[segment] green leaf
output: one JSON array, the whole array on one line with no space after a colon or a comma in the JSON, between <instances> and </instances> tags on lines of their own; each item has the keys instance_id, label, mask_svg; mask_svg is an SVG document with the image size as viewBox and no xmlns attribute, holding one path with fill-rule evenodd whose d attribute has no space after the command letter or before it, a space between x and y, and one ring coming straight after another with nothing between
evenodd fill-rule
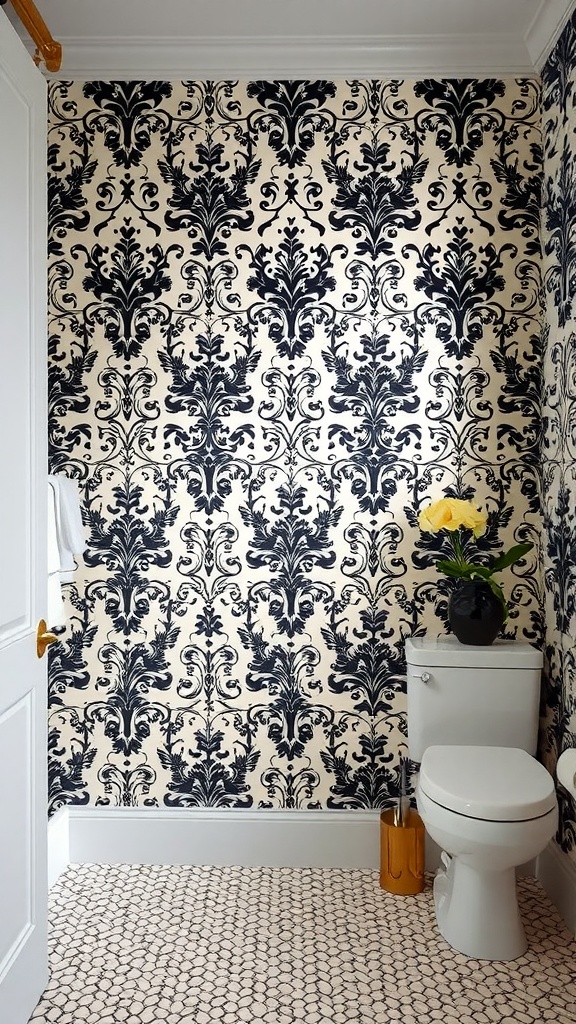
<instances>
[{"instance_id":1,"label":"green leaf","mask_svg":"<svg viewBox=\"0 0 576 1024\"><path fill-rule=\"evenodd\" d=\"M488 581L492 590L495 595L500 601L504 609L505 615L505 622L508 618L509 612L507 603L503 592L500 586L496 582L495 580L491 579Z\"/></svg>"},{"instance_id":2,"label":"green leaf","mask_svg":"<svg viewBox=\"0 0 576 1024\"><path fill-rule=\"evenodd\" d=\"M453 577L465 579L471 579L478 578L486 580L490 579L492 573L492 569L487 567L481 566L471 563L448 560L441 560L436 563L437 570Z\"/></svg>"},{"instance_id":3,"label":"green leaf","mask_svg":"<svg viewBox=\"0 0 576 1024\"><path fill-rule=\"evenodd\" d=\"M489 568L481 566L472 566L472 570L473 570L470 574L470 579L479 578L489 582L491 581L492 572L493 570Z\"/></svg>"},{"instance_id":4,"label":"green leaf","mask_svg":"<svg viewBox=\"0 0 576 1024\"><path fill-rule=\"evenodd\" d=\"M491 565L491 572L497 572L511 565L520 559L534 547L533 543L529 542L517 545L509 549L509 551L499 556Z\"/></svg>"},{"instance_id":5,"label":"green leaf","mask_svg":"<svg viewBox=\"0 0 576 1024\"><path fill-rule=\"evenodd\" d=\"M469 574L465 567L461 563L450 560L441 560L436 562L436 567L438 571L455 578L469 578Z\"/></svg>"}]
</instances>

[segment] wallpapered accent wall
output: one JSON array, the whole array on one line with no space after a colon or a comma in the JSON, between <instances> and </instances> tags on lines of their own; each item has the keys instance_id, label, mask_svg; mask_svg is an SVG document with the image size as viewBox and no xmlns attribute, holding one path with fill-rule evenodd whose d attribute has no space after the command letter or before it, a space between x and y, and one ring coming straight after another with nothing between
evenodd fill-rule
<instances>
[{"instance_id":1,"label":"wallpapered accent wall","mask_svg":"<svg viewBox=\"0 0 576 1024\"><path fill-rule=\"evenodd\" d=\"M543 277L546 308L543 361L544 370L542 467L545 550L547 679L546 684L547 725L543 747L544 760L552 772L561 750L576 746L576 443L576 346L576 111L574 107L574 91L576 83L576 29L574 18L566 28L543 71L544 186L543 191ZM576 807L568 794L560 787L561 826L558 838L562 848L576 860Z\"/></svg>"},{"instance_id":2,"label":"wallpapered accent wall","mask_svg":"<svg viewBox=\"0 0 576 1024\"><path fill-rule=\"evenodd\" d=\"M415 518L422 505L444 493L477 498L490 512L486 549L539 537L538 447L540 434L539 215L541 160L539 89L535 81L52 83L50 97L50 468L79 480L90 544L74 585L67 588L71 622L50 660L50 805L83 804L368 808L384 806L398 792L399 754L406 737L403 638L416 632L444 632L450 583L435 572L436 540L420 535ZM541 596L536 549L524 564L506 572L513 608L506 635L542 639Z\"/></svg>"}]
</instances>

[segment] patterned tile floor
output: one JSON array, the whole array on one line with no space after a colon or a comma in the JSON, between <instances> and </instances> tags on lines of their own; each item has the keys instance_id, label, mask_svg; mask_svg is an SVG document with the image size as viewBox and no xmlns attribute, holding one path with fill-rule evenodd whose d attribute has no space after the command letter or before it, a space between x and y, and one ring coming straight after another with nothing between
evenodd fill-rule
<instances>
[{"instance_id":1,"label":"patterned tile floor","mask_svg":"<svg viewBox=\"0 0 576 1024\"><path fill-rule=\"evenodd\" d=\"M51 982L31 1019L36 1024L284 1024L387 1024L398 1021L404 1024L531 1024L535 1022L576 1023L576 944L534 879L520 882L521 905L530 945L527 955L511 963L492 963L470 960L450 949L435 929L431 889L416 897L395 897L380 889L376 872L327 869L281 869L85 865L69 868L52 891Z\"/></svg>"}]
</instances>

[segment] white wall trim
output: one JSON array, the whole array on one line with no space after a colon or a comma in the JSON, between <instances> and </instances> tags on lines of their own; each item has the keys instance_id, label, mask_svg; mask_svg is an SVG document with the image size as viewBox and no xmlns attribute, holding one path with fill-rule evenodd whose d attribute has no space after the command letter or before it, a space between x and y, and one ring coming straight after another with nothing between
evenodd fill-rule
<instances>
[{"instance_id":1,"label":"white wall trim","mask_svg":"<svg viewBox=\"0 0 576 1024\"><path fill-rule=\"evenodd\" d=\"M89 41L73 37L63 38L63 65L59 73L48 77L63 79L88 80L103 78L107 80L156 79L163 80L252 78L283 79L314 78L463 77L534 75L533 63L524 41L513 33L419 36L296 37L275 38L271 37L222 38L202 37L173 39L165 37L153 42L148 38L96 38Z\"/></svg>"},{"instance_id":2,"label":"white wall trim","mask_svg":"<svg viewBox=\"0 0 576 1024\"><path fill-rule=\"evenodd\" d=\"M376 870L380 865L380 828L378 811L313 811L176 809L104 808L71 807L58 812L49 824L49 880L52 885L69 863L104 863L218 865L358 868ZM426 870L434 870L438 862L438 853L433 842L426 840Z\"/></svg>"},{"instance_id":3,"label":"white wall trim","mask_svg":"<svg viewBox=\"0 0 576 1024\"><path fill-rule=\"evenodd\" d=\"M542 0L540 7L526 34L525 40L527 49L535 69L541 71L548 57L573 13L576 8L576 0Z\"/></svg>"},{"instance_id":4,"label":"white wall trim","mask_svg":"<svg viewBox=\"0 0 576 1024\"><path fill-rule=\"evenodd\" d=\"M47 872L49 889L56 882L62 873L68 866L70 861L69 808L60 808L48 822L47 855Z\"/></svg>"},{"instance_id":5,"label":"white wall trim","mask_svg":"<svg viewBox=\"0 0 576 1024\"><path fill-rule=\"evenodd\" d=\"M538 858L536 875L547 894L558 910L571 932L576 936L576 863L566 855L553 839Z\"/></svg>"},{"instance_id":6,"label":"white wall trim","mask_svg":"<svg viewBox=\"0 0 576 1024\"><path fill-rule=\"evenodd\" d=\"M373 868L379 865L379 812L347 811L291 811L224 809L175 809L103 808L70 808L70 862L124 863L240 865L245 866L332 866Z\"/></svg>"}]
</instances>

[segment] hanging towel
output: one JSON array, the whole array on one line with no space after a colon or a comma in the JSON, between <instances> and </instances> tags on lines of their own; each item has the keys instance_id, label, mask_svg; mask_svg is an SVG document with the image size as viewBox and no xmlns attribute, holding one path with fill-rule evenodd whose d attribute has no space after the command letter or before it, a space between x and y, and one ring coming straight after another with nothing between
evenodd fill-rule
<instances>
[{"instance_id":1,"label":"hanging towel","mask_svg":"<svg viewBox=\"0 0 576 1024\"><path fill-rule=\"evenodd\" d=\"M54 485L49 477L48 485L47 518L47 561L48 579L47 602L47 618L48 626L52 627L64 625L66 621L62 596L60 576L60 555L58 543L56 519L56 498Z\"/></svg>"},{"instance_id":2,"label":"hanging towel","mask_svg":"<svg viewBox=\"0 0 576 1024\"><path fill-rule=\"evenodd\" d=\"M48 480L53 489L57 543L59 556L59 563L60 583L71 582L77 566L75 555L79 555L85 550L87 545L85 532L81 518L79 490L75 481L63 475L49 475Z\"/></svg>"}]
</instances>

